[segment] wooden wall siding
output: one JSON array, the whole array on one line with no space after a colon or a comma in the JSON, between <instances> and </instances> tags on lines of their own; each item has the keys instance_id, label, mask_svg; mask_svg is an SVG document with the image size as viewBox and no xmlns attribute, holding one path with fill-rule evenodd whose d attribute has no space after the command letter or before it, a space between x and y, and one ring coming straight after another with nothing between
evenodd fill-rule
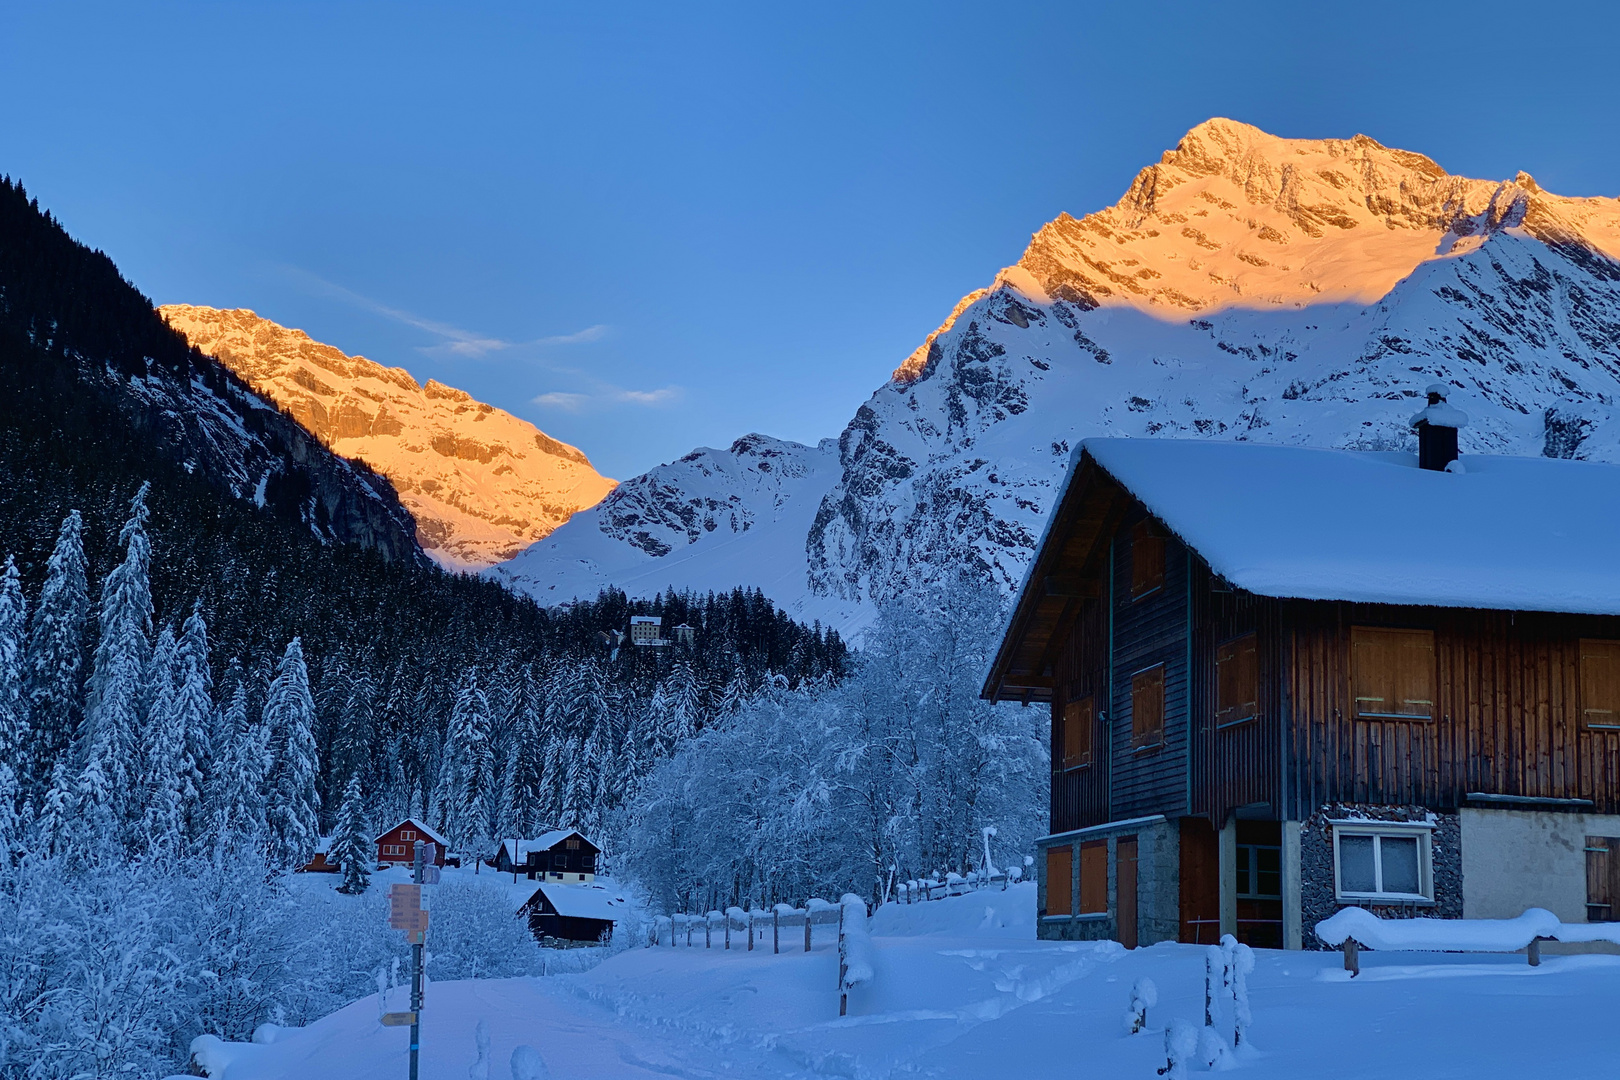
<instances>
[{"instance_id":1,"label":"wooden wall siding","mask_svg":"<svg viewBox=\"0 0 1620 1080\"><path fill-rule=\"evenodd\" d=\"M1210 572L1201 559L1193 557L1188 591L1193 625L1190 701L1191 729L1192 813L1208 817L1219 826L1238 808L1266 802L1279 819L1283 810L1278 780L1281 771L1285 705L1282 676L1286 667L1287 648L1279 623L1280 608L1276 601L1225 588ZM1258 667L1258 718L1222 728L1216 725L1217 690L1215 660L1218 645L1250 631L1257 634Z\"/></svg>"},{"instance_id":2,"label":"wooden wall siding","mask_svg":"<svg viewBox=\"0 0 1620 1080\"><path fill-rule=\"evenodd\" d=\"M1109 812L1114 821L1155 812L1177 817L1188 812L1188 590L1189 552L1175 539L1164 540L1164 588L1131 602L1131 528L1144 514L1139 510L1134 518L1127 518L1114 535L1113 611L1113 686L1108 728L1113 763ZM1131 690L1133 673L1157 663L1164 663L1164 742L1158 749L1132 750Z\"/></svg>"},{"instance_id":3,"label":"wooden wall siding","mask_svg":"<svg viewBox=\"0 0 1620 1080\"><path fill-rule=\"evenodd\" d=\"M1109 707L1107 691L1107 597L1084 602L1062 642L1055 667L1056 683L1053 705L1053 768L1051 788L1051 833L1057 833L1108 822L1108 774L1110 762L1103 718ZM1059 722L1066 702L1089 695L1094 699L1091 766L1066 770L1061 767L1061 753L1058 747Z\"/></svg>"},{"instance_id":4,"label":"wooden wall siding","mask_svg":"<svg viewBox=\"0 0 1620 1080\"><path fill-rule=\"evenodd\" d=\"M1442 810L1457 807L1469 791L1557 799L1591 799L1599 813L1620 813L1620 732L1586 730L1581 726L1579 689L1580 637L1620 639L1620 618L1298 602L1278 603L1286 654L1285 689L1290 711L1288 799L1292 816L1303 818L1328 801L1421 805ZM1350 683L1350 628L1355 625L1423 627L1435 631L1437 719L1433 722L1351 720Z\"/></svg>"}]
</instances>

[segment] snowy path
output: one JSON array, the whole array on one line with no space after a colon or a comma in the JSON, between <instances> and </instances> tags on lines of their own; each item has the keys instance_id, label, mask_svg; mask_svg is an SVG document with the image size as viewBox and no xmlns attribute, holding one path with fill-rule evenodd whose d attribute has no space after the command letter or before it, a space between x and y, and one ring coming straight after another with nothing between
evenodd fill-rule
<instances>
[{"instance_id":1,"label":"snowy path","mask_svg":"<svg viewBox=\"0 0 1620 1080\"><path fill-rule=\"evenodd\" d=\"M948 1080L1111 1078L1151 1080L1162 1061L1160 1029L1169 1017L1202 1021L1202 948L1165 944L1128 953L1116 945L1036 942L1025 925L962 929L985 912L984 899L967 898L881 913L875 926L879 970L875 986L851 996L851 1017L837 1018L835 953L829 945L811 954L668 948L631 950L580 976L435 984L425 1013L423 1078L460 1080L474 1060L473 1026L483 1018L492 1034L493 1080L505 1080L512 1048L523 1042L536 1047L554 1078L849 1078L936 1077ZM1536 970L1517 957L1364 953L1364 975L1349 982L1336 954L1262 952L1251 983L1256 1051L1237 1063L1238 1073L1259 1080L1358 1080L1612 1077L1620 1051L1620 956L1550 957ZM406 1033L378 1027L373 997L265 1046L237 1047L222 1080L380 1080L404 1077ZM1142 974L1154 979L1161 995L1147 1034L1127 1038L1120 1024L1130 986Z\"/></svg>"}]
</instances>

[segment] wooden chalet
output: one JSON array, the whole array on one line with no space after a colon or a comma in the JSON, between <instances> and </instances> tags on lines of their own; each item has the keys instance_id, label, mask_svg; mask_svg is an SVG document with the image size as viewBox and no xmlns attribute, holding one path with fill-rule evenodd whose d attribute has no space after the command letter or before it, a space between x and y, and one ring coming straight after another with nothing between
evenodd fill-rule
<instances>
[{"instance_id":1,"label":"wooden chalet","mask_svg":"<svg viewBox=\"0 0 1620 1080\"><path fill-rule=\"evenodd\" d=\"M580 883L594 882L599 866L600 849L577 830L553 830L532 839L507 839L502 841L492 856L485 859L485 863L502 872L537 880Z\"/></svg>"},{"instance_id":2,"label":"wooden chalet","mask_svg":"<svg viewBox=\"0 0 1620 1080\"><path fill-rule=\"evenodd\" d=\"M531 932L541 944L584 944L605 943L611 936L616 922L624 916L625 900L601 886L590 884L548 884L539 886L519 911L527 917Z\"/></svg>"},{"instance_id":3,"label":"wooden chalet","mask_svg":"<svg viewBox=\"0 0 1620 1080\"><path fill-rule=\"evenodd\" d=\"M1313 925L1346 904L1404 916L1511 917L1537 905L1570 922L1620 919L1620 466L1560 460L1472 456L1456 463L1455 423L1448 448L1418 416L1422 463L1412 455L1202 441L1093 439L1079 446L983 690L986 698L1049 705L1052 725L1051 833L1039 841L1039 935L1050 938L1116 938L1128 946L1166 940L1210 943L1227 931L1256 946L1314 946ZM1442 386L1429 399L1445 421Z\"/></svg>"},{"instance_id":4,"label":"wooden chalet","mask_svg":"<svg viewBox=\"0 0 1620 1080\"><path fill-rule=\"evenodd\" d=\"M341 871L341 866L337 860L332 857L330 849L333 838L329 836L323 836L318 839L316 850L311 860L306 864L296 868L295 872L337 873Z\"/></svg>"},{"instance_id":5,"label":"wooden chalet","mask_svg":"<svg viewBox=\"0 0 1620 1080\"><path fill-rule=\"evenodd\" d=\"M414 844L418 840L435 844L437 848L434 863L443 867L446 863L448 843L441 835L415 818L406 818L376 837L378 864L383 865L399 864L410 866L414 859Z\"/></svg>"}]
</instances>

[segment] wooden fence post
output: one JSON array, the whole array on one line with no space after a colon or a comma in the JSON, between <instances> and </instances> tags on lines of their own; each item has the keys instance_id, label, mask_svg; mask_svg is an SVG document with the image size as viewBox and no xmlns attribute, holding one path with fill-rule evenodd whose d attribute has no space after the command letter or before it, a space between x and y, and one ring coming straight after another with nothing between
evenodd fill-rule
<instances>
[{"instance_id":1,"label":"wooden fence post","mask_svg":"<svg viewBox=\"0 0 1620 1080\"><path fill-rule=\"evenodd\" d=\"M686 947L690 948L692 943L692 933L691 916L688 914L685 920L686 928Z\"/></svg>"},{"instance_id":2,"label":"wooden fence post","mask_svg":"<svg viewBox=\"0 0 1620 1080\"><path fill-rule=\"evenodd\" d=\"M754 911L751 906L746 913L746 919L748 934L748 940L747 951L753 951L754 947L755 930L754 921Z\"/></svg>"},{"instance_id":3,"label":"wooden fence post","mask_svg":"<svg viewBox=\"0 0 1620 1080\"><path fill-rule=\"evenodd\" d=\"M773 954L779 954L780 950L780 912L779 907L773 905Z\"/></svg>"},{"instance_id":4,"label":"wooden fence post","mask_svg":"<svg viewBox=\"0 0 1620 1080\"><path fill-rule=\"evenodd\" d=\"M804 951L807 953L811 951L812 943L812 911L809 899L807 899L805 907L805 922Z\"/></svg>"},{"instance_id":5,"label":"wooden fence post","mask_svg":"<svg viewBox=\"0 0 1620 1080\"><path fill-rule=\"evenodd\" d=\"M1527 945L1527 955L1529 966L1535 967L1540 966L1541 959L1540 954L1540 937L1536 937Z\"/></svg>"},{"instance_id":6,"label":"wooden fence post","mask_svg":"<svg viewBox=\"0 0 1620 1080\"><path fill-rule=\"evenodd\" d=\"M724 948L728 950L731 948L731 924L729 911L729 907L723 914L725 929L725 937Z\"/></svg>"},{"instance_id":7,"label":"wooden fence post","mask_svg":"<svg viewBox=\"0 0 1620 1080\"><path fill-rule=\"evenodd\" d=\"M1355 939L1347 937L1343 943L1344 969L1351 972L1352 978L1359 974L1359 947Z\"/></svg>"},{"instance_id":8,"label":"wooden fence post","mask_svg":"<svg viewBox=\"0 0 1620 1080\"><path fill-rule=\"evenodd\" d=\"M840 903L839 909L840 913L838 932L839 970L838 980L840 996L840 1017L847 1016L847 990L845 984L847 973L845 945L845 931L844 927L845 915L844 905Z\"/></svg>"}]
</instances>

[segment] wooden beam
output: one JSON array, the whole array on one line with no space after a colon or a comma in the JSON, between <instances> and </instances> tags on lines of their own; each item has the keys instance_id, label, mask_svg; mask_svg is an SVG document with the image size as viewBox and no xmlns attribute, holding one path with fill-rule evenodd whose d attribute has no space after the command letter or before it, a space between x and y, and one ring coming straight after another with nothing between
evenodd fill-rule
<instances>
[{"instance_id":1,"label":"wooden beam","mask_svg":"<svg viewBox=\"0 0 1620 1080\"><path fill-rule=\"evenodd\" d=\"M1054 687L1055 680L1051 676L1008 674L1002 679L1002 685L1008 688L1019 689L1042 689L1049 690Z\"/></svg>"},{"instance_id":2,"label":"wooden beam","mask_svg":"<svg viewBox=\"0 0 1620 1080\"><path fill-rule=\"evenodd\" d=\"M1044 580L1044 591L1046 596L1061 598L1095 599L1099 597L1100 591L1098 584L1094 581L1085 580L1074 574L1056 574L1047 576Z\"/></svg>"}]
</instances>

